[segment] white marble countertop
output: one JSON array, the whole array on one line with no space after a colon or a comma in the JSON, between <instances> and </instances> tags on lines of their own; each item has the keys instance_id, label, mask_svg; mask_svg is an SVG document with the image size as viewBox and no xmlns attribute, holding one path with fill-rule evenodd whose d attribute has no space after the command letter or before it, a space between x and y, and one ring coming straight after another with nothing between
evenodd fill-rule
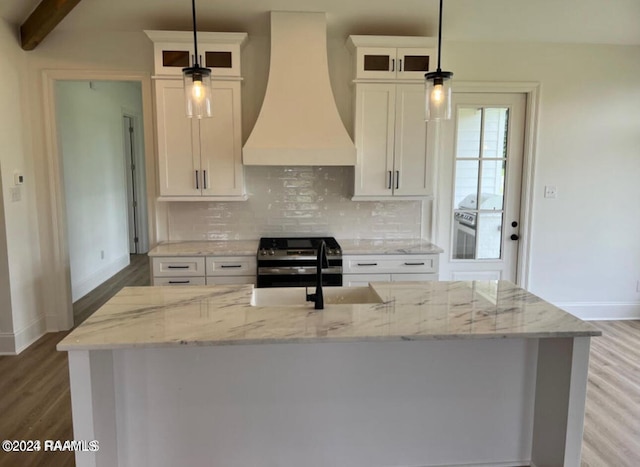
<instances>
[{"instance_id":1,"label":"white marble countertop","mask_svg":"<svg viewBox=\"0 0 640 467\"><path fill-rule=\"evenodd\" d=\"M301 289L300 305L255 307L250 305L253 285L173 287L140 287L124 288L95 313L59 343L57 348L64 351L145 347L167 347L283 343L377 341L405 341L439 339L536 338L594 336L602 334L597 329L509 282L503 281L449 282L373 283L369 285L383 302L372 304L328 304L324 310L315 311L312 303L306 303Z\"/></svg>"},{"instance_id":2,"label":"white marble countertop","mask_svg":"<svg viewBox=\"0 0 640 467\"><path fill-rule=\"evenodd\" d=\"M149 257L184 256L205 256L209 255L228 256L251 256L256 255L258 247L258 240L231 240L227 241L181 241L161 243L147 253ZM396 239L392 240L376 239L337 239L345 255L401 254L423 254L442 253L443 249L423 239Z\"/></svg>"},{"instance_id":3,"label":"white marble countertop","mask_svg":"<svg viewBox=\"0 0 640 467\"><path fill-rule=\"evenodd\" d=\"M258 240L230 240L226 241L181 241L161 243L147 253L149 257L186 256L205 256L209 255L226 256L254 256L257 254L258 244Z\"/></svg>"},{"instance_id":4,"label":"white marble countertop","mask_svg":"<svg viewBox=\"0 0 640 467\"><path fill-rule=\"evenodd\" d=\"M391 240L377 239L338 239L344 255L364 255L383 254L387 255L398 254L438 254L444 252L441 248L424 239L395 239Z\"/></svg>"}]
</instances>

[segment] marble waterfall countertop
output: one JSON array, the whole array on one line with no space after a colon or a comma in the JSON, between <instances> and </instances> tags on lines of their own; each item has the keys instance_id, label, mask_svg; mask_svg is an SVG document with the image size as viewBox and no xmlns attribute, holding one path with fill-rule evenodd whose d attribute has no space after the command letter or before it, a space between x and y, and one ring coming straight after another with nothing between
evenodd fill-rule
<instances>
[{"instance_id":1,"label":"marble waterfall countertop","mask_svg":"<svg viewBox=\"0 0 640 467\"><path fill-rule=\"evenodd\" d=\"M325 310L315 311L312 303L306 303L301 289L300 305L255 307L251 305L253 285L173 287L140 287L124 288L57 345L62 351L148 347L168 347L246 344L379 341L404 341L440 339L534 338L596 336L602 334L597 329L507 281L442 282L371 283L371 287L382 303L325 305Z\"/></svg>"},{"instance_id":2,"label":"marble waterfall countertop","mask_svg":"<svg viewBox=\"0 0 640 467\"><path fill-rule=\"evenodd\" d=\"M182 241L161 243L147 253L149 257L222 255L235 256L251 256L257 254L258 240L234 240L222 241ZM395 239L391 240L377 239L337 239L345 255L402 254L423 254L442 253L443 249L423 239Z\"/></svg>"}]
</instances>

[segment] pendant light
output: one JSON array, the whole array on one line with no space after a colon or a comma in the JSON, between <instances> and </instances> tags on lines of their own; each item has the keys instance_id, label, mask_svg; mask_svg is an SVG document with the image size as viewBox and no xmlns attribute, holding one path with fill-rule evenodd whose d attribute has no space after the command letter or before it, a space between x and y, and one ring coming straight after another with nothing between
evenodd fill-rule
<instances>
[{"instance_id":1,"label":"pendant light","mask_svg":"<svg viewBox=\"0 0 640 467\"><path fill-rule=\"evenodd\" d=\"M193 27L194 43L194 55L193 66L182 69L183 74L185 95L186 111L187 117L195 118L211 117L211 69L199 66L199 60L197 40L196 15L195 0L192 0Z\"/></svg>"},{"instance_id":2,"label":"pendant light","mask_svg":"<svg viewBox=\"0 0 640 467\"><path fill-rule=\"evenodd\" d=\"M436 72L429 72L425 74L425 99L426 103L425 114L425 121L432 121L447 120L451 119L451 85L450 81L453 75L453 72L442 71L440 66L441 58L442 32L442 18L443 0L440 0L439 13L438 52L438 63Z\"/></svg>"}]
</instances>

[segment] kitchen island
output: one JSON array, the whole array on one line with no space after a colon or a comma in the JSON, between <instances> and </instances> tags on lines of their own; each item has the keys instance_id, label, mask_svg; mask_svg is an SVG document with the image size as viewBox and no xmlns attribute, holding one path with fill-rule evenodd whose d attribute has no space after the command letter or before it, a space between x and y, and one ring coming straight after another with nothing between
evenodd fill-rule
<instances>
[{"instance_id":1,"label":"kitchen island","mask_svg":"<svg viewBox=\"0 0 640 467\"><path fill-rule=\"evenodd\" d=\"M125 288L60 343L57 349L69 352L74 431L75 440L99 440L100 451L76 453L77 466L201 466L305 466L552 465L579 466L590 339L600 331L507 281L374 283L368 288L326 290L325 310L317 311L304 301L304 290L255 289L251 286Z\"/></svg>"}]
</instances>

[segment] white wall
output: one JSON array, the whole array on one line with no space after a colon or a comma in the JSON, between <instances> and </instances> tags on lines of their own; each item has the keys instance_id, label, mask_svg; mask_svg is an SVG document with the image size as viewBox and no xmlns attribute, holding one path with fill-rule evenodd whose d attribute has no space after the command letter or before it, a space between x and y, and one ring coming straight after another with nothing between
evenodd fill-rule
<instances>
[{"instance_id":1,"label":"white wall","mask_svg":"<svg viewBox=\"0 0 640 467\"><path fill-rule=\"evenodd\" d=\"M129 264L126 170L124 149L123 112L141 115L142 107L139 83L94 81L56 81L56 106L59 141L64 170L67 226L73 302L81 297Z\"/></svg>"},{"instance_id":2,"label":"white wall","mask_svg":"<svg viewBox=\"0 0 640 467\"><path fill-rule=\"evenodd\" d=\"M640 316L640 295L636 289L640 274L640 115L640 46L626 46L495 43L446 43L443 52L443 66L455 72L454 78L467 81L538 81L542 84L533 205L533 221L529 290L583 317L604 318ZM558 199L543 199L544 185L555 185L558 189Z\"/></svg>"},{"instance_id":3,"label":"white wall","mask_svg":"<svg viewBox=\"0 0 640 467\"><path fill-rule=\"evenodd\" d=\"M41 301L41 283L43 279L40 264L40 249L36 208L36 183L28 127L28 93L25 84L27 77L27 57L17 43L17 30L0 18L0 162L2 178L4 217L1 228L5 229L6 241L0 241L0 249L6 248L6 252L0 253L0 258L6 256L9 265L8 278L5 272L0 271L0 291L3 295L0 313L0 333L9 340L9 349L0 345L0 351L18 351L25 347L44 332L44 314ZM22 172L26 180L21 187L14 187L14 171ZM12 201L11 190L19 190L20 201ZM6 292L10 289L10 305Z\"/></svg>"}]
</instances>

